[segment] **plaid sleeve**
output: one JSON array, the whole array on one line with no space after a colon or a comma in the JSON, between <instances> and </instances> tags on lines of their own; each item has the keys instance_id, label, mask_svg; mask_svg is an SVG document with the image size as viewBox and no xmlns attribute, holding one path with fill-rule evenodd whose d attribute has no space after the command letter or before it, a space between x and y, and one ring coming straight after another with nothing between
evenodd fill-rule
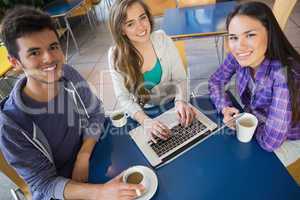
<instances>
[{"instance_id":1,"label":"plaid sleeve","mask_svg":"<svg viewBox=\"0 0 300 200\"><path fill-rule=\"evenodd\" d=\"M289 128L291 123L292 117L291 104L290 100L288 87L284 77L284 81L278 81L274 83L273 88L273 92L272 101L265 123L263 123L257 128L256 133L256 138L258 142L262 148L268 151L272 151L279 147L286 140Z\"/></svg>"},{"instance_id":2,"label":"plaid sleeve","mask_svg":"<svg viewBox=\"0 0 300 200\"><path fill-rule=\"evenodd\" d=\"M208 84L210 96L218 111L221 112L221 111L224 107L231 106L232 104L229 97L228 96L225 92L225 88L226 84L230 81L231 77L235 74L238 65L235 59L232 55L233 54L228 54L224 62L210 78L208 82Z\"/></svg>"}]
</instances>

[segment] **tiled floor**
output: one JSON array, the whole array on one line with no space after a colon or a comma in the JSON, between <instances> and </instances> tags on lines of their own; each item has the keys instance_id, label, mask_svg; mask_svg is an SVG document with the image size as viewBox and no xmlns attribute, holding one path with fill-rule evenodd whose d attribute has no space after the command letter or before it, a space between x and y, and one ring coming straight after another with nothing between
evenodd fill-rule
<instances>
[{"instance_id":1,"label":"tiled floor","mask_svg":"<svg viewBox=\"0 0 300 200\"><path fill-rule=\"evenodd\" d=\"M69 61L70 64L81 73L84 78L88 80L92 88L96 92L97 96L101 98L104 103L105 110L108 112L114 109L116 101L112 86L112 82L108 70L107 52L112 42L109 32L105 24L100 23L96 29L92 33L88 26L82 25L75 28L75 34L80 44L80 54L74 52L74 48L72 48L73 54ZM198 77L190 81L192 90L197 90L198 93L207 93L207 79L212 72L214 72L218 65L218 61L216 53L214 38L202 38L195 40L190 40L186 41L186 50L189 63L191 69L190 73L199 75ZM300 52L300 2L298 2L292 13L285 31L290 41L296 49ZM9 182L9 180L0 173L0 200L7 200L11 199L9 192L9 188L14 188L14 185ZM273 1L271 0L262 0L272 6ZM158 18L156 21L160 22L162 20Z\"/></svg>"}]
</instances>

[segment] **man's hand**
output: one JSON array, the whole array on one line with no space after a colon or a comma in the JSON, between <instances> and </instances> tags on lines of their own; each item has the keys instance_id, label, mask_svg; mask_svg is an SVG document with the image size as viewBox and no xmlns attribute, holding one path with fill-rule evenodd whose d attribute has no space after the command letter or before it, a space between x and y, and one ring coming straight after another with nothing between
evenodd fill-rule
<instances>
[{"instance_id":1,"label":"man's hand","mask_svg":"<svg viewBox=\"0 0 300 200\"><path fill-rule=\"evenodd\" d=\"M222 113L224 117L223 120L223 121L229 128L234 129L235 129L235 121L229 121L233 119L235 115L239 114L239 110L234 107L225 107L222 109Z\"/></svg>"},{"instance_id":2,"label":"man's hand","mask_svg":"<svg viewBox=\"0 0 300 200\"><path fill-rule=\"evenodd\" d=\"M193 109L193 108L183 101L176 101L175 106L177 113L179 121L181 125L181 126L185 127L189 126L192 122L196 114L195 113Z\"/></svg>"},{"instance_id":3,"label":"man's hand","mask_svg":"<svg viewBox=\"0 0 300 200\"><path fill-rule=\"evenodd\" d=\"M95 200L101 200L105 199L110 200L133 200L137 198L138 197L137 190L139 190L141 195L145 189L143 185L137 184L131 184L123 183L122 178L122 174L121 174L116 177L108 182L102 185L96 185L95 191L94 196L93 194Z\"/></svg>"}]
</instances>

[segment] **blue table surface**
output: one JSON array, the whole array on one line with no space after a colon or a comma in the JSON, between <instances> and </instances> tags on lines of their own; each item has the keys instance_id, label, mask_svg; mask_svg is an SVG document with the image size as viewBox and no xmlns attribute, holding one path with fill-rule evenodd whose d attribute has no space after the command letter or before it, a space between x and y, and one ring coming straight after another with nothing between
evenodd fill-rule
<instances>
[{"instance_id":1,"label":"blue table surface","mask_svg":"<svg viewBox=\"0 0 300 200\"><path fill-rule=\"evenodd\" d=\"M69 2L61 1L54 2L54 3L46 7L45 10L47 12L52 16L55 16L67 14L68 12L83 2L83 0L73 0Z\"/></svg>"},{"instance_id":2,"label":"blue table surface","mask_svg":"<svg viewBox=\"0 0 300 200\"><path fill-rule=\"evenodd\" d=\"M249 143L240 143L236 138L233 131L225 128L170 163L158 169L154 169L158 177L158 190L152 199L157 200L181 200L185 199L194 200L199 200L225 199L236 200L247 199L252 200L256 199L273 200L293 200L300 199L300 188L288 173L288 172L278 159L274 153L270 153L263 150L254 139ZM151 167L143 155L128 134L129 131L137 126L137 123L130 119L125 127L121 128L117 128L113 127L108 119L105 121L105 131L100 142L96 145L90 161L90 167L89 182L94 183L104 183L117 175L129 167L135 165L143 165ZM202 96L192 100L192 104L196 106L214 121L220 125L222 120L216 112L208 96ZM151 117L157 116L163 109L167 110L173 106L173 104L168 104L164 107L151 109L146 111Z\"/></svg>"},{"instance_id":3,"label":"blue table surface","mask_svg":"<svg viewBox=\"0 0 300 200\"><path fill-rule=\"evenodd\" d=\"M162 28L169 36L173 37L181 35L189 35L191 34L202 35L215 33L216 34L220 32L226 32L225 25L226 18L228 14L232 11L237 4L235 1L228 1L230 2L225 2L208 5L184 8L169 9L165 12L162 24Z\"/></svg>"}]
</instances>

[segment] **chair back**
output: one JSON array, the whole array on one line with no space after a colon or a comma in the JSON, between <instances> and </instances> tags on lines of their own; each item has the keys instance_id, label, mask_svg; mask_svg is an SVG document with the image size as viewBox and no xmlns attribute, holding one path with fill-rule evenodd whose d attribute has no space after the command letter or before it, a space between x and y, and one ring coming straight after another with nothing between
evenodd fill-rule
<instances>
[{"instance_id":1,"label":"chair back","mask_svg":"<svg viewBox=\"0 0 300 200\"><path fill-rule=\"evenodd\" d=\"M185 72L187 73L188 68L188 64L186 55L185 46L185 42L182 40L177 41L173 42L175 43L175 47L176 46L182 61L184 66Z\"/></svg>"},{"instance_id":2,"label":"chair back","mask_svg":"<svg viewBox=\"0 0 300 200\"><path fill-rule=\"evenodd\" d=\"M293 9L297 2L297 0L275 0L275 2L272 9L275 16L282 30L285 28L289 17L292 12Z\"/></svg>"},{"instance_id":3,"label":"chair back","mask_svg":"<svg viewBox=\"0 0 300 200\"><path fill-rule=\"evenodd\" d=\"M11 66L9 61L7 57L8 57L8 53L6 48L5 46L0 44L0 77L1 77L8 71L13 67Z\"/></svg>"},{"instance_id":4,"label":"chair back","mask_svg":"<svg viewBox=\"0 0 300 200\"><path fill-rule=\"evenodd\" d=\"M294 179L298 184L300 187L300 157L299 159L295 161L295 162L291 164L287 167L288 171Z\"/></svg>"},{"instance_id":5,"label":"chair back","mask_svg":"<svg viewBox=\"0 0 300 200\"><path fill-rule=\"evenodd\" d=\"M93 5L93 1L91 0L84 0L84 3L80 6L72 11L70 17L74 17L79 16L87 15L87 11L88 13L91 9Z\"/></svg>"},{"instance_id":6,"label":"chair back","mask_svg":"<svg viewBox=\"0 0 300 200\"><path fill-rule=\"evenodd\" d=\"M28 186L25 182L17 173L7 162L4 157L1 151L0 152L0 171L2 171L12 182L16 184L23 193L25 195L26 199L30 200L31 198L31 194Z\"/></svg>"},{"instance_id":7,"label":"chair back","mask_svg":"<svg viewBox=\"0 0 300 200\"><path fill-rule=\"evenodd\" d=\"M162 16L164 13L166 9L176 8L176 0L144 0L144 1L148 6L150 9L151 14L154 16Z\"/></svg>"},{"instance_id":8,"label":"chair back","mask_svg":"<svg viewBox=\"0 0 300 200\"><path fill-rule=\"evenodd\" d=\"M180 8L187 7L200 6L200 5L215 4L216 2L216 0L178 0L178 7Z\"/></svg>"}]
</instances>

